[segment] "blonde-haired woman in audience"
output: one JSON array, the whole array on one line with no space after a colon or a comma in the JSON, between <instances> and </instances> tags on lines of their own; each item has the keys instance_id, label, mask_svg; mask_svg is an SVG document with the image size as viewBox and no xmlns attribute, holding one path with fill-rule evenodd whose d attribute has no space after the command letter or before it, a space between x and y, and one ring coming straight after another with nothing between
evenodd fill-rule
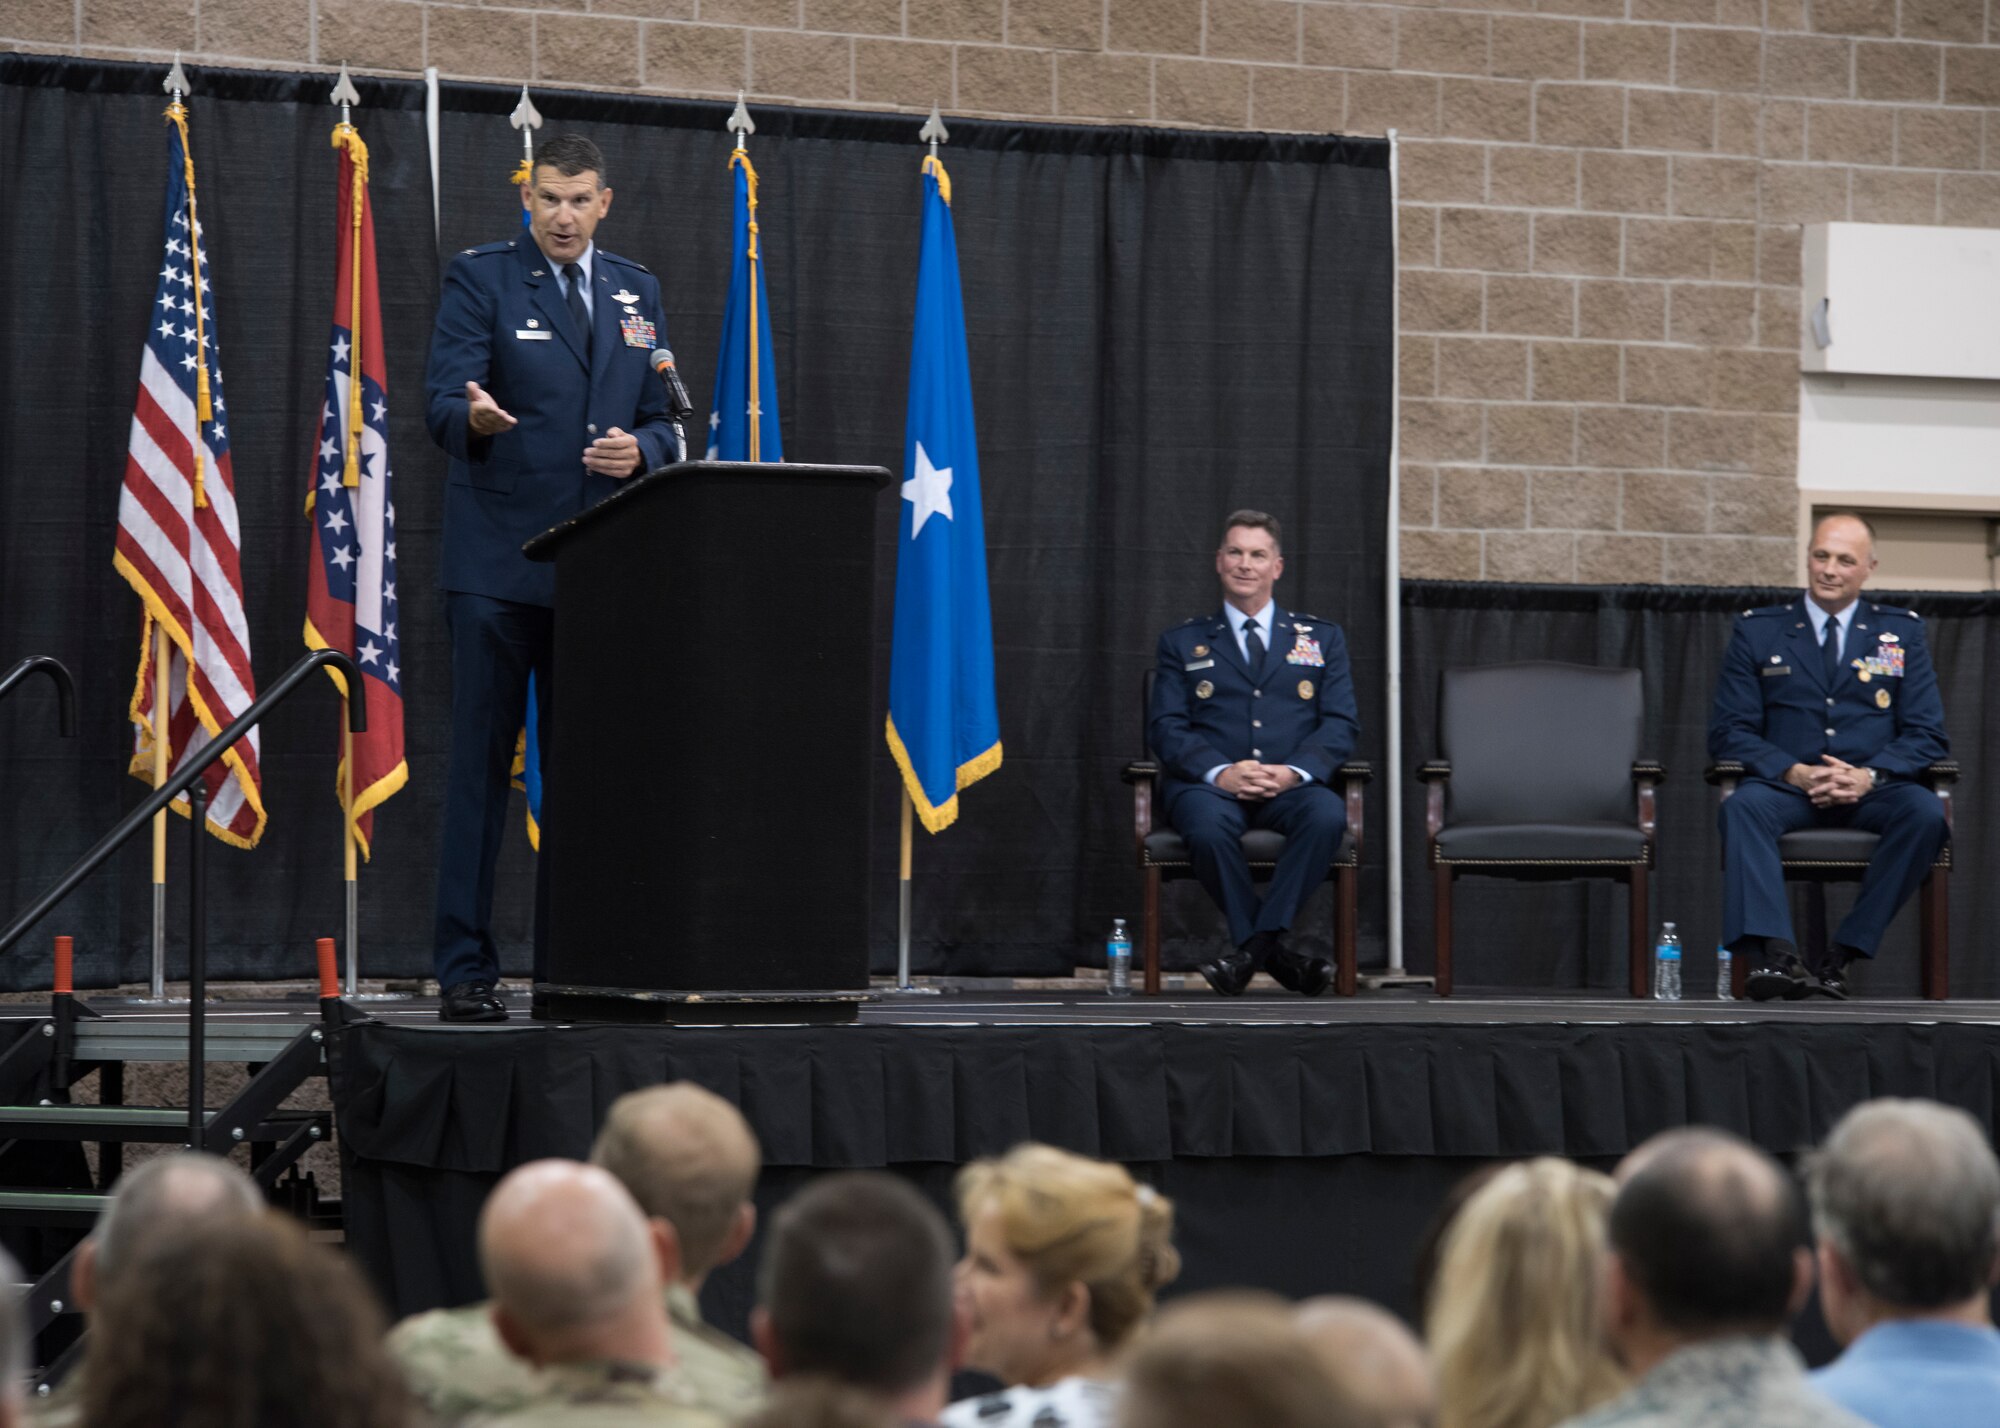
<instances>
[{"instance_id":1,"label":"blonde-haired woman in audience","mask_svg":"<svg viewBox=\"0 0 2000 1428\"><path fill-rule=\"evenodd\" d=\"M951 1428L1106 1428L1116 1415L1111 1360L1151 1313L1156 1290L1178 1275L1179 1257L1171 1242L1172 1204L1119 1166L1029 1142L996 1159L978 1160L961 1171L955 1188L968 1247L957 1271L958 1295L968 1334L964 1366L999 1377L1007 1387L1000 1393L951 1405L941 1420Z\"/></svg>"},{"instance_id":2,"label":"blonde-haired woman in audience","mask_svg":"<svg viewBox=\"0 0 2000 1428\"><path fill-rule=\"evenodd\" d=\"M1444 1236L1428 1312L1427 1336L1439 1380L1439 1428L1547 1428L1608 1400L1624 1389L1625 1379L1605 1348L1598 1322L1598 1284L1613 1184L1609 1177L1551 1157L1509 1166L1492 1177L1463 1205Z\"/></svg>"}]
</instances>

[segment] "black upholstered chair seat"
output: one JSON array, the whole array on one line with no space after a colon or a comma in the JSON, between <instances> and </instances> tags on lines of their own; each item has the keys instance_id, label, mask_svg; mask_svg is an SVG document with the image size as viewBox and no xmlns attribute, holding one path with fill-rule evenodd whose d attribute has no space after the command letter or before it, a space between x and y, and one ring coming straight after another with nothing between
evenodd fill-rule
<instances>
[{"instance_id":1,"label":"black upholstered chair seat","mask_svg":"<svg viewBox=\"0 0 2000 1428\"><path fill-rule=\"evenodd\" d=\"M1665 774L1658 764L1638 757L1645 724L1643 679L1639 670L1533 662L1444 670L1438 678L1438 733L1441 757L1425 763L1417 774L1426 784L1427 855L1434 882L1435 985L1440 996L1452 993L1453 881L1462 874L1525 880L1565 880L1571 877L1612 877L1628 885L1628 988L1634 998L1646 995L1649 897L1648 882L1654 859L1655 790Z\"/></svg>"},{"instance_id":2,"label":"black upholstered chair seat","mask_svg":"<svg viewBox=\"0 0 2000 1428\"><path fill-rule=\"evenodd\" d=\"M1650 840L1632 823L1587 822L1575 823L1464 824L1442 828L1435 838L1438 861L1460 864L1473 863L1615 865L1647 864Z\"/></svg>"},{"instance_id":3,"label":"black upholstered chair seat","mask_svg":"<svg viewBox=\"0 0 2000 1428\"><path fill-rule=\"evenodd\" d=\"M1165 870L1186 870L1178 875L1192 875L1191 851L1181 835L1171 828L1156 829L1143 837L1144 865ZM1276 865L1286 843L1284 835L1268 829L1253 829L1245 832L1240 839L1247 861L1254 867L1271 867ZM1351 867L1357 864L1355 841L1351 829L1345 831L1333 862L1337 865ZM1178 874L1170 871L1166 875L1170 877Z\"/></svg>"},{"instance_id":4,"label":"black upholstered chair seat","mask_svg":"<svg viewBox=\"0 0 2000 1428\"><path fill-rule=\"evenodd\" d=\"M1877 834L1864 830L1829 828L1815 828L1783 834L1779 840L1780 857L1787 862L1868 864L1880 842Z\"/></svg>"}]
</instances>

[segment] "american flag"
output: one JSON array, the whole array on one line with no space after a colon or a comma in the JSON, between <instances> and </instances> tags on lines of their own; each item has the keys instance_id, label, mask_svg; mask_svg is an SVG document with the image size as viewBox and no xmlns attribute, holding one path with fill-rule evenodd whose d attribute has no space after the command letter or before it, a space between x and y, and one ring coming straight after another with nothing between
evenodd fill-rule
<instances>
[{"instance_id":1,"label":"american flag","mask_svg":"<svg viewBox=\"0 0 2000 1428\"><path fill-rule=\"evenodd\" d=\"M337 178L335 291L324 396L316 437L313 484L305 505L313 529L304 642L311 648L334 648L352 656L363 677L368 729L353 738L353 835L364 857L372 841L372 810L402 787L409 777L404 757L401 651L398 629L394 512L387 438L386 378L371 206L367 197L367 149L350 124L334 131L340 153ZM359 357L358 408L353 380Z\"/></svg>"},{"instance_id":2,"label":"american flag","mask_svg":"<svg viewBox=\"0 0 2000 1428\"><path fill-rule=\"evenodd\" d=\"M130 714L136 729L132 774L151 782L159 711L155 710L154 631L164 626L170 649L165 726L170 770L177 769L255 700L240 564L240 536L228 441L210 268L196 209L185 110L177 101L170 109L163 257L142 362L120 505L114 564L144 603L142 653ZM258 758L258 734L253 730L206 772L209 831L237 847L255 846L265 826Z\"/></svg>"}]
</instances>

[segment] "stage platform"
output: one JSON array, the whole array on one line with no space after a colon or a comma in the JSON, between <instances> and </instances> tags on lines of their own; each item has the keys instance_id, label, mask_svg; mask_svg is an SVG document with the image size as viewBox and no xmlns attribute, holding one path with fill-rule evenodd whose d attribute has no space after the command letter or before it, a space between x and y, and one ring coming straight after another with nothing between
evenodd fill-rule
<instances>
[{"instance_id":1,"label":"stage platform","mask_svg":"<svg viewBox=\"0 0 2000 1428\"><path fill-rule=\"evenodd\" d=\"M662 1079L693 1078L740 1104L761 1137L768 1166L758 1196L766 1213L812 1176L832 1168L891 1168L947 1205L956 1167L1031 1137L1124 1162L1177 1202L1184 1289L1251 1283L1292 1295L1353 1291L1411 1312L1413 1254L1445 1193L1481 1163L1549 1153L1606 1166L1657 1130L1696 1121L1727 1127L1784 1156L1810 1148L1854 1102L1881 1095L1923 1095L1961 1106L1992 1129L2000 1083L2000 1002L1881 1002L1768 1004L1390 992L1308 1001L1279 992L1226 1001L1200 991L1116 1001L1097 992L958 989L924 997L883 992L849 1025L655 1028L527 1023L524 994L515 994L516 1021L493 1027L446 1027L428 1001L378 1003L336 1038L335 1084L348 1241L399 1313L478 1295L472 1228L485 1192L508 1167L545 1155L581 1156L615 1096ZM703 1299L715 1322L741 1333L753 1295L752 1253L714 1276ZM310 1006L231 1004L227 1019L305 1019Z\"/></svg>"}]
</instances>

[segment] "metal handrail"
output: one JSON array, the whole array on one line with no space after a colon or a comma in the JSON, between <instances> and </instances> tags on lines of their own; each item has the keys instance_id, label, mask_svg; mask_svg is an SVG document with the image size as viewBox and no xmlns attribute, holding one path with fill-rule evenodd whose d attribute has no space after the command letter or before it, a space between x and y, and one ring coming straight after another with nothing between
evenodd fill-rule
<instances>
[{"instance_id":1,"label":"metal handrail","mask_svg":"<svg viewBox=\"0 0 2000 1428\"><path fill-rule=\"evenodd\" d=\"M349 732L366 732L365 689L357 665L344 653L324 648L306 655L264 692L237 719L219 733L192 761L165 781L100 840L44 895L0 931L0 953L10 946L184 791L190 797L189 932L189 1149L202 1149L205 1129L205 1019L206 963L205 828L208 794L201 775L275 707L322 666L339 670L351 695L347 702Z\"/></svg>"},{"instance_id":2,"label":"metal handrail","mask_svg":"<svg viewBox=\"0 0 2000 1428\"><path fill-rule=\"evenodd\" d=\"M125 841L147 826L152 817L193 786L213 763L320 667L331 666L343 673L348 691L363 691L360 673L351 658L335 650L317 650L304 657L259 696L242 714L204 746L192 761L176 772L122 819L71 867L52 889L0 930L0 953L5 951L112 855ZM366 732L365 695L347 700L350 732Z\"/></svg>"},{"instance_id":3,"label":"metal handrail","mask_svg":"<svg viewBox=\"0 0 2000 1428\"><path fill-rule=\"evenodd\" d=\"M56 687L58 702L59 735L71 739L75 734L75 698L73 681L65 666L51 656L37 656L21 660L0 677L0 698L4 698L17 685L33 674L45 674Z\"/></svg>"}]
</instances>

